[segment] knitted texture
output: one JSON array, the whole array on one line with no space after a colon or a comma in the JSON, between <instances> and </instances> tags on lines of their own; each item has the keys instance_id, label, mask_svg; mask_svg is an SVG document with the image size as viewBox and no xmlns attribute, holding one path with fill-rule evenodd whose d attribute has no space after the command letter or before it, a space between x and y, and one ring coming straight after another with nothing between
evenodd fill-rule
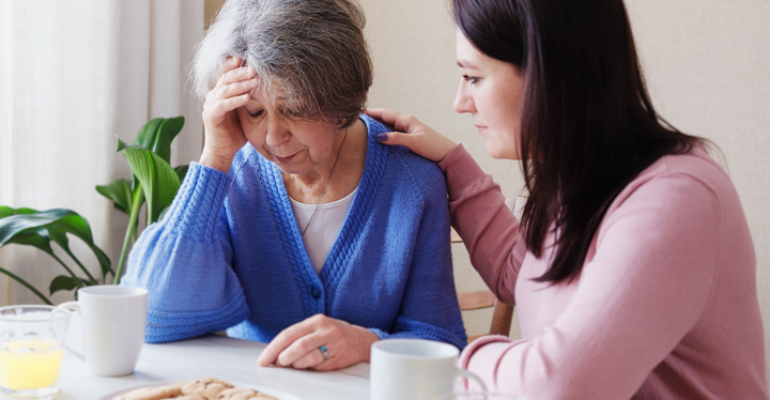
<instances>
[{"instance_id":1,"label":"knitted texture","mask_svg":"<svg viewBox=\"0 0 770 400\"><path fill-rule=\"evenodd\" d=\"M385 146L376 140L377 134L388 131L384 126L362 114L368 130L367 152L363 174L346 219L320 273L315 272L305 249L280 170L248 145L239 151L228 174L193 163L177 196L163 220L147 228L134 247L123 284L149 288L147 342L178 340L228 328L228 335L268 343L282 330L315 314L322 314L368 328L380 337L414 337L444 341L463 349L466 340L453 283L449 233L449 212L443 175L436 165L413 154L404 148Z\"/></svg>"}]
</instances>

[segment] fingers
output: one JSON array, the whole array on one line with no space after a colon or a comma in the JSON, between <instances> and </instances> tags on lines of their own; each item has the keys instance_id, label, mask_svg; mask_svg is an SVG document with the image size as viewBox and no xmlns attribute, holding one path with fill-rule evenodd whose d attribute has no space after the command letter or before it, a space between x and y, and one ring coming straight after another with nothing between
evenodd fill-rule
<instances>
[{"instance_id":1,"label":"fingers","mask_svg":"<svg viewBox=\"0 0 770 400\"><path fill-rule=\"evenodd\" d=\"M396 121L401 115L400 113L391 110L379 108L368 108L364 110L364 113L384 124L394 129L394 125Z\"/></svg>"},{"instance_id":2,"label":"fingers","mask_svg":"<svg viewBox=\"0 0 770 400\"><path fill-rule=\"evenodd\" d=\"M217 79L218 79L228 72L232 70L243 66L243 60L240 58L232 57L228 57L224 63L222 64L217 72Z\"/></svg>"},{"instance_id":3,"label":"fingers","mask_svg":"<svg viewBox=\"0 0 770 400\"><path fill-rule=\"evenodd\" d=\"M377 139L381 142L386 143L390 145L401 145L409 148L415 139L415 135L406 134L398 132L387 132L378 134Z\"/></svg>"},{"instance_id":4,"label":"fingers","mask_svg":"<svg viewBox=\"0 0 770 400\"><path fill-rule=\"evenodd\" d=\"M323 361L323 356L318 348L324 344L323 339L320 334L311 334L296 340L283 350L277 357L276 364L280 366L287 366L292 365L305 355L315 350L321 355L321 361Z\"/></svg>"},{"instance_id":5,"label":"fingers","mask_svg":"<svg viewBox=\"0 0 770 400\"><path fill-rule=\"evenodd\" d=\"M257 87L258 82L254 68L247 66L244 67L240 65L241 59L237 58L228 58L222 66L219 71L216 84L206 97L206 101L213 100L220 98L237 96L251 91Z\"/></svg>"},{"instance_id":6,"label":"fingers","mask_svg":"<svg viewBox=\"0 0 770 400\"><path fill-rule=\"evenodd\" d=\"M228 83L223 83L227 81L223 76L219 81L218 85L206 97L203 115L205 120L211 120L216 125L226 113L245 105L249 101L251 91L258 87L258 79L254 76L246 80L235 81Z\"/></svg>"},{"instance_id":7,"label":"fingers","mask_svg":"<svg viewBox=\"0 0 770 400\"><path fill-rule=\"evenodd\" d=\"M291 366L297 369L305 369L319 365L325 361L323 354L319 348L323 343L323 336L316 334L314 335L309 335L295 342L282 352L279 356L276 365L283 366Z\"/></svg>"},{"instance_id":8,"label":"fingers","mask_svg":"<svg viewBox=\"0 0 770 400\"><path fill-rule=\"evenodd\" d=\"M311 333L315 330L316 321L312 317L303 321L293 325L285 329L274 338L267 347L260 355L257 361L258 365L263 367L273 363L280 365L291 365L291 363L278 364L278 356L287 348L299 339Z\"/></svg>"},{"instance_id":9,"label":"fingers","mask_svg":"<svg viewBox=\"0 0 770 400\"><path fill-rule=\"evenodd\" d=\"M416 117L406 114L402 114L392 110L384 109L376 109L366 109L364 113L386 124L391 126L396 130L401 132L412 133L420 128L422 124Z\"/></svg>"},{"instance_id":10,"label":"fingers","mask_svg":"<svg viewBox=\"0 0 770 400\"><path fill-rule=\"evenodd\" d=\"M397 117L398 113L394 111L381 108L365 108L364 113L375 119L379 120L381 122L388 124L392 124Z\"/></svg>"}]
</instances>

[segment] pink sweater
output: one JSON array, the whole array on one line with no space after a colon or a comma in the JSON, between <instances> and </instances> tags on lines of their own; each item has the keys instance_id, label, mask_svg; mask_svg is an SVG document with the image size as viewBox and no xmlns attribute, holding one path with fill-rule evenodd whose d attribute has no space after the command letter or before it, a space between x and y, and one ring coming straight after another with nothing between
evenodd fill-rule
<instances>
[{"instance_id":1,"label":"pink sweater","mask_svg":"<svg viewBox=\"0 0 770 400\"><path fill-rule=\"evenodd\" d=\"M502 336L487 336L470 344L461 355L459 364L482 377L491 390L528 396L530 400L571 399L768 399L763 348L763 329L757 298L755 276L755 254L747 223L737 194L728 177L700 145L687 154L663 157L644 171L623 190L609 208L593 240L580 275L570 283L551 285L532 281L547 270L553 249L546 250L540 260L526 250L518 223L504 203L504 197L490 175L485 174L460 144L440 164L447 177L452 223L465 242L475 268L501 300L517 305L523 339L514 341ZM546 248L554 242L552 235L546 239Z\"/></svg>"}]
</instances>

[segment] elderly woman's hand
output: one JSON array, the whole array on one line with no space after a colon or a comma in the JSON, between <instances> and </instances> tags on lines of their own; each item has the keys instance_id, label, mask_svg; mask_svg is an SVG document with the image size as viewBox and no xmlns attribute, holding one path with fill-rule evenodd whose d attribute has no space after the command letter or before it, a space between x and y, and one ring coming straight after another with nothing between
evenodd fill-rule
<instances>
[{"instance_id":1,"label":"elderly woman's hand","mask_svg":"<svg viewBox=\"0 0 770 400\"><path fill-rule=\"evenodd\" d=\"M285 329L273 339L257 360L258 365L264 367L274 363L279 366L300 369L311 369L322 371L340 369L361 362L369 362L371 344L379 340L376 334L362 327L350 324L344 321L318 314L301 322L295 324ZM325 347L328 358L320 351L321 346Z\"/></svg>"},{"instance_id":2,"label":"elderly woman's hand","mask_svg":"<svg viewBox=\"0 0 770 400\"><path fill-rule=\"evenodd\" d=\"M395 111L384 109L370 109L365 110L366 114L392 127L399 132L393 132L380 134L378 138L381 142L390 145L399 145L407 147L413 152L427 159L437 162L442 161L457 144L453 141L439 133L423 123L413 116L409 115L401 114Z\"/></svg>"},{"instance_id":3,"label":"elderly woman's hand","mask_svg":"<svg viewBox=\"0 0 770 400\"><path fill-rule=\"evenodd\" d=\"M259 85L253 68L246 66L241 66L241 58L229 58L223 65L219 73L216 86L209 92L204 103L202 115L205 129L205 143L201 158L200 164L215 168L227 173L234 157L238 150L244 146L247 141L235 110L245 105L250 97L250 92Z\"/></svg>"}]
</instances>

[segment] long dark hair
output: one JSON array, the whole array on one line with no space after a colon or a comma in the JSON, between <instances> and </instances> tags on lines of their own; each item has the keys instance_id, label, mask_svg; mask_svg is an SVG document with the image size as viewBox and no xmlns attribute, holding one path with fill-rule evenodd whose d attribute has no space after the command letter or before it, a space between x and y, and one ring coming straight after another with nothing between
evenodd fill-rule
<instances>
[{"instance_id":1,"label":"long dark hair","mask_svg":"<svg viewBox=\"0 0 770 400\"><path fill-rule=\"evenodd\" d=\"M632 179L661 156L689 151L699 138L681 133L657 115L648 95L636 51L628 17L622 0L453 0L453 14L458 27L478 50L490 57L517 66L523 74L524 88L520 135L521 166L529 196L523 213L522 226L527 247L537 257L542 257L545 238L551 228L557 232L556 251L549 269L537 281L555 283L575 278L580 272L593 237L611 202Z\"/></svg>"}]
</instances>

